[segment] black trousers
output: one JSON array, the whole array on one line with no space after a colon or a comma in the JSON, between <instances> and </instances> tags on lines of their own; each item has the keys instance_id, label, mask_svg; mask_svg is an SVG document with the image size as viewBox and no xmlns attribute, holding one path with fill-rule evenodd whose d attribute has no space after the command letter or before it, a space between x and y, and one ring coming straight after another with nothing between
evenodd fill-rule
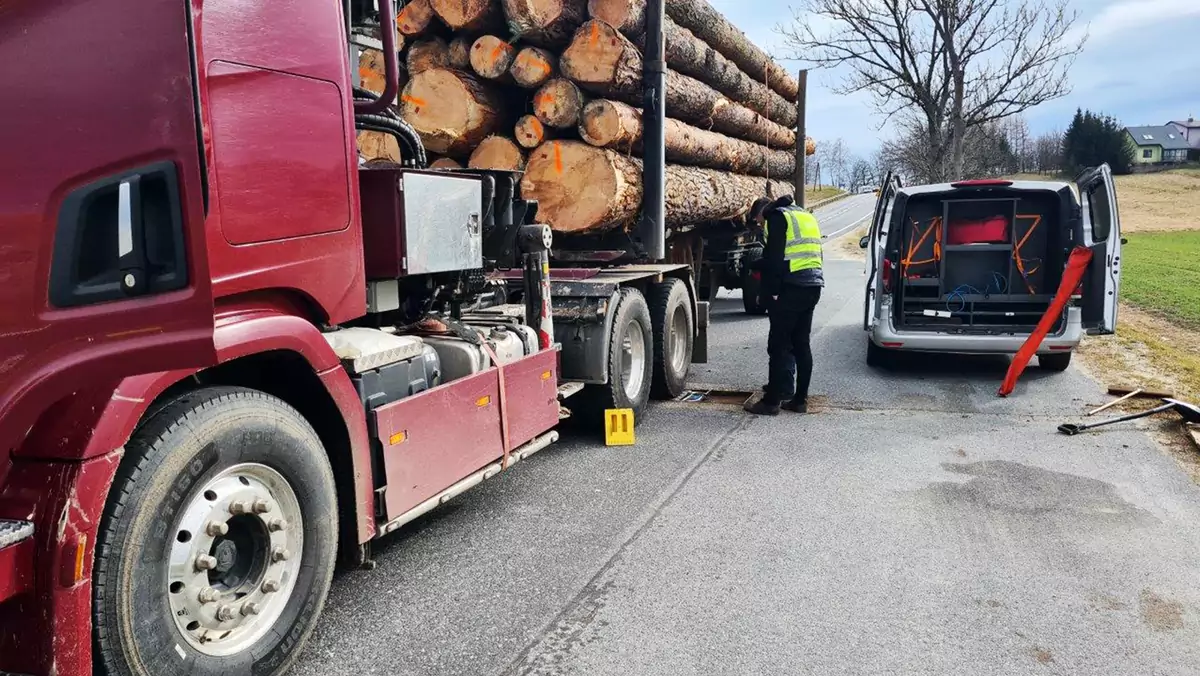
<instances>
[{"instance_id":1,"label":"black trousers","mask_svg":"<svg viewBox=\"0 0 1200 676\"><path fill-rule=\"evenodd\" d=\"M764 396L764 402L777 405L784 399L793 398L799 401L806 401L811 380L813 361L810 341L814 311L820 299L822 288L817 286L789 286L785 285L777 299L769 308L770 329L768 338L769 380Z\"/></svg>"}]
</instances>

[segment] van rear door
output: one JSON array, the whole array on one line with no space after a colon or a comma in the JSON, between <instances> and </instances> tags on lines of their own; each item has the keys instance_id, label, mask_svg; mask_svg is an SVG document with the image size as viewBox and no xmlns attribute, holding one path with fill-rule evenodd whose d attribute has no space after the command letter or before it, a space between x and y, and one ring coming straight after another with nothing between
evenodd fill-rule
<instances>
[{"instance_id":1,"label":"van rear door","mask_svg":"<svg viewBox=\"0 0 1200 676\"><path fill-rule=\"evenodd\" d=\"M131 3L126 0L9 0L0 11L0 63L6 64L5 95L0 96L0 333L0 454L18 446L38 417L54 403L85 386L106 386L136 374L207 366L215 363L213 299L206 253L204 183L199 136L191 9L189 0Z\"/></svg>"},{"instance_id":2,"label":"van rear door","mask_svg":"<svg viewBox=\"0 0 1200 676\"><path fill-rule=\"evenodd\" d=\"M864 239L867 261L866 286L864 296L864 330L870 330L874 324L876 317L874 310L878 303L879 283L879 271L887 244L887 220L890 216L890 208L900 186L899 177L889 171L882 184L869 232Z\"/></svg>"},{"instance_id":3,"label":"van rear door","mask_svg":"<svg viewBox=\"0 0 1200 676\"><path fill-rule=\"evenodd\" d=\"M1082 323L1089 335L1115 334L1117 319L1121 262L1121 239L1117 199L1112 172L1107 163L1086 171L1075 179L1081 201L1083 228L1083 244L1092 250L1093 258L1084 277L1082 295Z\"/></svg>"}]
</instances>

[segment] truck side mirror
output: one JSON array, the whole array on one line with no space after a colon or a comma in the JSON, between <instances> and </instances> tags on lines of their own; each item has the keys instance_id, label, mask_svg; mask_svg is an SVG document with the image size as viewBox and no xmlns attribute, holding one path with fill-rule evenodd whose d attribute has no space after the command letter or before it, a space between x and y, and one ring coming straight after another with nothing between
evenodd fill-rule
<instances>
[{"instance_id":1,"label":"truck side mirror","mask_svg":"<svg viewBox=\"0 0 1200 676\"><path fill-rule=\"evenodd\" d=\"M870 236L865 234L859 241L860 248L865 249L869 246Z\"/></svg>"}]
</instances>

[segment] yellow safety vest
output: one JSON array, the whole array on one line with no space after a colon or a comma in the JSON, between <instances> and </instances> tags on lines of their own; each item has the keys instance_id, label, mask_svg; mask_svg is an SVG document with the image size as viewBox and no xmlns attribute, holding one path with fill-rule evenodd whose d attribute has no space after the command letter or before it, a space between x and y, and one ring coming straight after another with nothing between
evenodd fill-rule
<instances>
[{"instance_id":1,"label":"yellow safety vest","mask_svg":"<svg viewBox=\"0 0 1200 676\"><path fill-rule=\"evenodd\" d=\"M787 233L785 249L785 259L789 265L789 272L796 272L801 270L822 268L823 257L822 248L822 237L817 219L814 215L803 209L789 207L781 210L787 222ZM765 223L768 237L770 230L770 219Z\"/></svg>"}]
</instances>

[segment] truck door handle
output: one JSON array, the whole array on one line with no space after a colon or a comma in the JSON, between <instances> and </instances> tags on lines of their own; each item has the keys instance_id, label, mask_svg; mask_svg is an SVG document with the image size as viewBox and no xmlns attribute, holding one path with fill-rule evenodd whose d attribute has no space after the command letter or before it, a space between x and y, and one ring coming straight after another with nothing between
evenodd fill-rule
<instances>
[{"instance_id":1,"label":"truck door handle","mask_svg":"<svg viewBox=\"0 0 1200 676\"><path fill-rule=\"evenodd\" d=\"M49 294L51 303L58 307L72 307L185 288L188 282L183 213L176 165L170 161L151 164L110 176L77 188L66 196L59 211L51 270Z\"/></svg>"}]
</instances>

